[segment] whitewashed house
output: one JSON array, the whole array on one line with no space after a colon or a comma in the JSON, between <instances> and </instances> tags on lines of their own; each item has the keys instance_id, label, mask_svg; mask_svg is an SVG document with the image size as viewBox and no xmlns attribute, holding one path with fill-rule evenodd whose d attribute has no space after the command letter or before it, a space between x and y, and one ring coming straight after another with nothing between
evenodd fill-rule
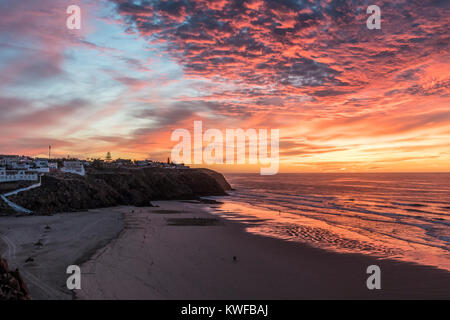
<instances>
[{"instance_id":1,"label":"whitewashed house","mask_svg":"<svg viewBox=\"0 0 450 320\"><path fill-rule=\"evenodd\" d=\"M7 170L4 168L0 168L0 182L4 182L23 181L37 181L38 179L38 174L36 173L28 172L24 170Z\"/></svg>"},{"instance_id":2,"label":"whitewashed house","mask_svg":"<svg viewBox=\"0 0 450 320\"><path fill-rule=\"evenodd\" d=\"M18 156L4 155L2 155L0 161L0 166L12 166L13 163L17 163L21 161L22 158Z\"/></svg>"},{"instance_id":3,"label":"whitewashed house","mask_svg":"<svg viewBox=\"0 0 450 320\"><path fill-rule=\"evenodd\" d=\"M64 167L62 168L61 169L62 172L69 173L77 174L83 176L85 175L85 171L83 163L79 161L64 161Z\"/></svg>"},{"instance_id":4,"label":"whitewashed house","mask_svg":"<svg viewBox=\"0 0 450 320\"><path fill-rule=\"evenodd\" d=\"M29 168L29 171L41 173L49 173L50 171L49 164L47 159L35 159L34 162L33 166Z\"/></svg>"},{"instance_id":5,"label":"whitewashed house","mask_svg":"<svg viewBox=\"0 0 450 320\"><path fill-rule=\"evenodd\" d=\"M31 168L27 170L31 172L44 173L49 173L50 171L49 167L31 167Z\"/></svg>"},{"instance_id":6,"label":"whitewashed house","mask_svg":"<svg viewBox=\"0 0 450 320\"><path fill-rule=\"evenodd\" d=\"M47 159L40 159L38 158L34 160L34 165L37 167L48 167L49 163Z\"/></svg>"},{"instance_id":7,"label":"whitewashed house","mask_svg":"<svg viewBox=\"0 0 450 320\"><path fill-rule=\"evenodd\" d=\"M58 163L56 162L50 162L49 161L48 166L51 172L52 171L56 171L58 168Z\"/></svg>"},{"instance_id":8,"label":"whitewashed house","mask_svg":"<svg viewBox=\"0 0 450 320\"><path fill-rule=\"evenodd\" d=\"M13 162L12 161L11 166L14 170L29 170L31 166L31 164L23 162Z\"/></svg>"}]
</instances>

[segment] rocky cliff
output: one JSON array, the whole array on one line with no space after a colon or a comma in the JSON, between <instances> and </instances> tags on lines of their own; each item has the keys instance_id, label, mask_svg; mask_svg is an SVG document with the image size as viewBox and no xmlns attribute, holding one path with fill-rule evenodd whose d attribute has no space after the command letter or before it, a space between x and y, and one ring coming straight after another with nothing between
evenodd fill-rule
<instances>
[{"instance_id":1,"label":"rocky cliff","mask_svg":"<svg viewBox=\"0 0 450 320\"><path fill-rule=\"evenodd\" d=\"M224 177L219 173L206 169L175 169L142 168L138 169L124 169L90 170L85 177L71 174L57 174L45 175L42 179L42 186L38 188L9 197L10 200L25 208L32 210L36 214L51 214L61 212L66 212L121 205L148 206L153 200L173 200L196 199L201 196L213 196L226 195L226 191L232 189Z\"/></svg>"},{"instance_id":2,"label":"rocky cliff","mask_svg":"<svg viewBox=\"0 0 450 320\"><path fill-rule=\"evenodd\" d=\"M10 271L6 260L0 258L0 300L29 300L30 298L29 291L24 282L18 271Z\"/></svg>"}]
</instances>

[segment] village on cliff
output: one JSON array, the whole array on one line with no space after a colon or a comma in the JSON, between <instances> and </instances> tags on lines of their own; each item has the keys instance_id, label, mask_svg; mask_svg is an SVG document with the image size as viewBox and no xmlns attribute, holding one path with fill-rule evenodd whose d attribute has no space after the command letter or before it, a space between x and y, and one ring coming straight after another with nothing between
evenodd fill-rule
<instances>
[{"instance_id":1,"label":"village on cliff","mask_svg":"<svg viewBox=\"0 0 450 320\"><path fill-rule=\"evenodd\" d=\"M109 152L105 159L96 159L82 160L75 158L60 158L56 159L46 158L35 158L27 156L9 155L0 155L0 183L4 182L27 181L37 181L40 175L47 173L54 173L58 172L65 173L70 173L84 176L86 172L85 168L92 167L97 169L120 168L136 168L151 167L169 169L186 169L190 167L181 164L175 164L168 159L167 163L150 160L140 160L120 159L112 160Z\"/></svg>"}]
</instances>

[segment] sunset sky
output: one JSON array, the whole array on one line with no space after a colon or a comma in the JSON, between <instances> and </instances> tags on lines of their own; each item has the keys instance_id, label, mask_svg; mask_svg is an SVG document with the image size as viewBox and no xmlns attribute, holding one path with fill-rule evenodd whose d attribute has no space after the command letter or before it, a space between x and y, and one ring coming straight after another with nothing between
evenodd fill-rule
<instances>
[{"instance_id":1,"label":"sunset sky","mask_svg":"<svg viewBox=\"0 0 450 320\"><path fill-rule=\"evenodd\" d=\"M166 160L176 142L170 140L172 132L180 127L192 131L194 120L202 120L204 128L280 129L280 172L427 171L450 171L450 2L442 0L346 1L338 0L214 0L133 1L129 0L46 0L34 1L0 0L0 154L22 154L44 157L50 144L55 156L104 157L109 150L113 157ZM78 4L82 11L82 30L66 29L66 7ZM381 8L381 30L368 30L366 8L374 3ZM224 171L256 170L251 166L215 166Z\"/></svg>"}]
</instances>

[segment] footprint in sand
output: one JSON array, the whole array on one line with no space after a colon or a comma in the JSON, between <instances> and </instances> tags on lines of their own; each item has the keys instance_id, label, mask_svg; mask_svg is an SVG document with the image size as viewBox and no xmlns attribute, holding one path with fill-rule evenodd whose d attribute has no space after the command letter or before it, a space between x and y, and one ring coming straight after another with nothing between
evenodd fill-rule
<instances>
[{"instance_id":1,"label":"footprint in sand","mask_svg":"<svg viewBox=\"0 0 450 320\"><path fill-rule=\"evenodd\" d=\"M36 247L41 247L45 245L42 243L42 241L44 239L39 239L38 242L37 242L33 245Z\"/></svg>"},{"instance_id":2,"label":"footprint in sand","mask_svg":"<svg viewBox=\"0 0 450 320\"><path fill-rule=\"evenodd\" d=\"M25 264L26 263L34 262L34 258L30 257L29 257L25 260Z\"/></svg>"},{"instance_id":3,"label":"footprint in sand","mask_svg":"<svg viewBox=\"0 0 450 320\"><path fill-rule=\"evenodd\" d=\"M34 247L32 251L31 252L31 256L25 261L26 263L33 262L34 262L34 258L36 258L39 252L45 245L47 242L49 232L50 234L51 227L47 225L44 229L44 231L42 232L40 237L37 242L33 245Z\"/></svg>"}]
</instances>

